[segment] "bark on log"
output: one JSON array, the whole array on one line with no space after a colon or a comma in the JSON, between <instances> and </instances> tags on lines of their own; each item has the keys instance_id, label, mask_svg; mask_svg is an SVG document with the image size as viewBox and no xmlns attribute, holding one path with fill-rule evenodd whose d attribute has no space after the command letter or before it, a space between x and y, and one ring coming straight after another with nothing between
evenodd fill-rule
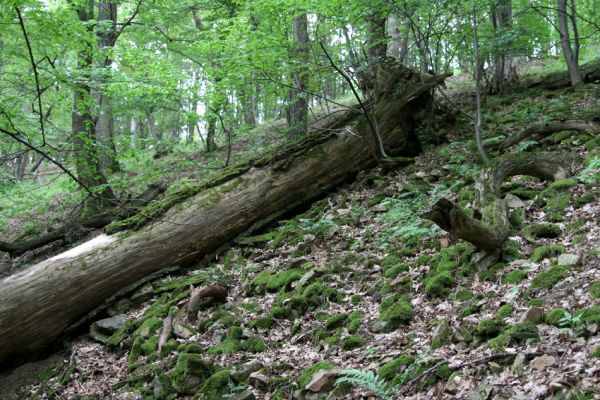
<instances>
[{"instance_id":1,"label":"bark on log","mask_svg":"<svg viewBox=\"0 0 600 400\"><path fill-rule=\"evenodd\" d=\"M504 149L514 145L531 136L546 137L554 133L562 131L566 131L587 132L596 135L600 133L600 125L591 121L579 120L568 120L566 121L553 121L537 124L527 128L516 134L509 137L499 144L499 148Z\"/></svg>"},{"instance_id":2,"label":"bark on log","mask_svg":"<svg viewBox=\"0 0 600 400\"><path fill-rule=\"evenodd\" d=\"M228 241L260 223L292 209L332 189L374 162L371 152L366 149L366 144L373 146L371 135L363 119L359 117L346 126L339 126L328 137L307 151L292 152L291 160L250 168L244 173L222 184L200 192L185 200L139 230L99 236L83 244L0 281L0 364L14 361L16 357L38 353L57 340L68 326L104 301L115 292L149 274L176 265L186 265L215 250ZM430 76L424 76L397 66L395 71L387 81L386 94L381 94L374 106L374 113L380 122L381 136L386 144L403 150L407 153L416 152L418 141L414 133L419 113L430 99L430 89L440 80Z\"/></svg>"},{"instance_id":3,"label":"bark on log","mask_svg":"<svg viewBox=\"0 0 600 400\"><path fill-rule=\"evenodd\" d=\"M425 213L422 217L434 222L442 229L472 244L488 253L498 252L502 247L508 236L509 231L508 208L506 201L502 199L500 190L502 182L509 177L517 175L527 175L550 181L558 179L563 179L570 175L569 164L565 158L559 155L549 154L527 154L521 155L507 154L494 162L480 177L475 183L476 199L473 211L473 216L468 215L460 206L445 198L440 199L429 212Z\"/></svg>"},{"instance_id":4,"label":"bark on log","mask_svg":"<svg viewBox=\"0 0 600 400\"><path fill-rule=\"evenodd\" d=\"M532 80L524 80L521 86L522 89L535 88L540 88L548 90L553 90L572 86L571 85L571 79L568 71L561 71L559 72L551 73L543 77ZM598 83L600 80L600 58L584 63L579 67L584 83Z\"/></svg>"},{"instance_id":5,"label":"bark on log","mask_svg":"<svg viewBox=\"0 0 600 400\"><path fill-rule=\"evenodd\" d=\"M228 292L227 289L219 285L213 285L206 287L194 289L192 286L190 289L190 297L188 304L186 317L188 322L194 324L197 322L197 315L200 308L203 304L208 305L217 302L222 303L226 302Z\"/></svg>"}]
</instances>

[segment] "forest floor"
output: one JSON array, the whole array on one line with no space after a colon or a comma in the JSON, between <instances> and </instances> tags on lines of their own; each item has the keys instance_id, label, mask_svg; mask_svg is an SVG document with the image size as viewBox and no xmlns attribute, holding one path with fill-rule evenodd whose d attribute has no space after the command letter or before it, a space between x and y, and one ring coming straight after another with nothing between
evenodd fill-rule
<instances>
[{"instance_id":1,"label":"forest floor","mask_svg":"<svg viewBox=\"0 0 600 400\"><path fill-rule=\"evenodd\" d=\"M483 271L472 262L475 248L453 238L419 217L440 197L448 197L468 208L474 192L472 186L482 167L478 166L468 118L460 116L443 133L450 142L428 149L408 167L387 172L378 168L359 174L355 182L343 186L298 215L291 216L257 235L240 240L207 266L154 281L109 309L113 318L100 324L93 337L83 336L67 344L67 350L33 366L27 365L0 379L0 383L21 382L15 393L0 393L5 399L163 399L174 398L293 399L445 398L492 399L600 399L600 210L599 197L600 159L598 138L560 132L540 142L529 140L514 146L513 152L563 151L572 155L573 178L553 183L517 176L502 184L511 206L511 238L501 262ZM484 109L487 146L534 123L550 119L598 117L600 88L587 86L577 91L530 92L488 99ZM195 325L184 320L191 284L196 287L220 284L228 289L227 303L205 307ZM164 320L173 314L173 335L158 352L158 342ZM450 91L455 106L470 112L471 92ZM110 339L97 331L127 319ZM351 384L335 383L340 376Z\"/></svg>"}]
</instances>

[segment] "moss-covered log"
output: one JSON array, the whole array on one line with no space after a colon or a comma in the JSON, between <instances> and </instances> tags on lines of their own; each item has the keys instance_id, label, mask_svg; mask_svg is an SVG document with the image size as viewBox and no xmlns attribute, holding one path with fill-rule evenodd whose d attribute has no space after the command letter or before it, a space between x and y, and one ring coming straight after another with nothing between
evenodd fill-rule
<instances>
[{"instance_id":1,"label":"moss-covered log","mask_svg":"<svg viewBox=\"0 0 600 400\"><path fill-rule=\"evenodd\" d=\"M355 113L337 120L324 127L326 134L320 134L310 147L306 145L310 138L299 147L290 146L283 157L273 156L261 163L253 163L230 173L227 177L192 195L167 210L153 202L140 214L151 219L137 219L136 229L101 235L83 244L0 281L0 363L7 364L19 356L36 354L57 340L69 326L120 289L154 272L176 265L186 265L215 251L225 243L246 231L328 191L375 162L368 146L373 146L372 137L363 118ZM385 92L379 94L373 107L384 143L391 149L398 149L405 154L414 154L420 145L414 134L419 112L430 100L431 87L442 79L422 75L397 66L386 81Z\"/></svg>"},{"instance_id":2,"label":"moss-covered log","mask_svg":"<svg viewBox=\"0 0 600 400\"><path fill-rule=\"evenodd\" d=\"M581 120L568 120L564 121L560 120L550 121L533 125L509 137L499 144L499 148L506 149L530 137L543 138L557 132L566 131L585 133L589 133L593 135L598 135L600 132L600 124L591 121Z\"/></svg>"},{"instance_id":3,"label":"moss-covered log","mask_svg":"<svg viewBox=\"0 0 600 400\"><path fill-rule=\"evenodd\" d=\"M547 90L551 90L563 88L572 86L568 71L564 71L556 72L548 74L542 77L523 81L520 87L525 89L530 88L541 88ZM600 58L597 58L580 66L581 75L584 83L596 83L600 82Z\"/></svg>"},{"instance_id":4,"label":"moss-covered log","mask_svg":"<svg viewBox=\"0 0 600 400\"><path fill-rule=\"evenodd\" d=\"M440 199L423 217L432 221L444 230L464 240L489 253L497 253L502 247L508 236L509 228L508 206L505 200L501 198L501 184L506 178L517 175L527 175L550 181L567 178L570 174L568 161L562 156L551 154L525 154L521 155L507 154L492 163L475 183L475 202L473 211L471 216L457 204L445 198Z\"/></svg>"}]
</instances>

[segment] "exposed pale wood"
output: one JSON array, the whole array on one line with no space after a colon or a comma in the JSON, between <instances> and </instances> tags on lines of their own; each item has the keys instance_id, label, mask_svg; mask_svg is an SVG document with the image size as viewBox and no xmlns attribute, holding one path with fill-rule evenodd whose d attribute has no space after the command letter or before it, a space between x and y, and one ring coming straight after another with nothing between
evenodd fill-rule
<instances>
[{"instance_id":1,"label":"exposed pale wood","mask_svg":"<svg viewBox=\"0 0 600 400\"><path fill-rule=\"evenodd\" d=\"M195 289L191 286L190 290L190 298L188 302L187 314L186 315L187 321L193 324L197 322L197 315L200 308L203 304L208 305L214 303L225 303L228 293L227 289L219 285L213 285Z\"/></svg>"}]
</instances>

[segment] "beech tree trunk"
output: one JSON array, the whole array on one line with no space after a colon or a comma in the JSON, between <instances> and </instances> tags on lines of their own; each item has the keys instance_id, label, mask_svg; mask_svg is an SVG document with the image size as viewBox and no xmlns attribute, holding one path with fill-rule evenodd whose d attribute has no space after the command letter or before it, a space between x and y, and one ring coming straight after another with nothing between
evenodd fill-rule
<instances>
[{"instance_id":1,"label":"beech tree trunk","mask_svg":"<svg viewBox=\"0 0 600 400\"><path fill-rule=\"evenodd\" d=\"M287 119L290 137L306 134L308 123L308 95L306 92L308 84L309 39L308 30L308 18L306 12L294 18L292 26L292 33L295 46L294 52L297 54L292 58L296 64L292 73L293 88L289 93L289 102L287 112Z\"/></svg>"},{"instance_id":2,"label":"beech tree trunk","mask_svg":"<svg viewBox=\"0 0 600 400\"><path fill-rule=\"evenodd\" d=\"M0 281L0 365L12 362L19 356L35 355L59 339L65 330L116 292L150 274L170 267L187 265L215 251L226 242L332 189L376 161L367 147L374 148L372 136L362 115L357 112L349 112L342 117L331 117L318 127L317 133L286 149L282 155L232 167L230 179L193 195L137 230L101 235L83 244ZM418 74L398 66L388 74L382 85L385 89L377 98L373 111L380 122L381 136L388 148L395 148L402 154L410 154L419 145L414 132L418 110L426 106L430 99L431 87L442 80L437 77ZM399 94L396 87L404 88Z\"/></svg>"},{"instance_id":3,"label":"beech tree trunk","mask_svg":"<svg viewBox=\"0 0 600 400\"><path fill-rule=\"evenodd\" d=\"M561 46L568 70L571 84L573 87L584 82L579 69L579 40L575 16L572 15L571 22L571 27L573 31L573 39L571 39L569 24L569 19L567 13L567 7L566 0L557 0L557 8L559 24L559 33ZM574 5L572 2L571 7L571 14L575 13Z\"/></svg>"}]
</instances>

